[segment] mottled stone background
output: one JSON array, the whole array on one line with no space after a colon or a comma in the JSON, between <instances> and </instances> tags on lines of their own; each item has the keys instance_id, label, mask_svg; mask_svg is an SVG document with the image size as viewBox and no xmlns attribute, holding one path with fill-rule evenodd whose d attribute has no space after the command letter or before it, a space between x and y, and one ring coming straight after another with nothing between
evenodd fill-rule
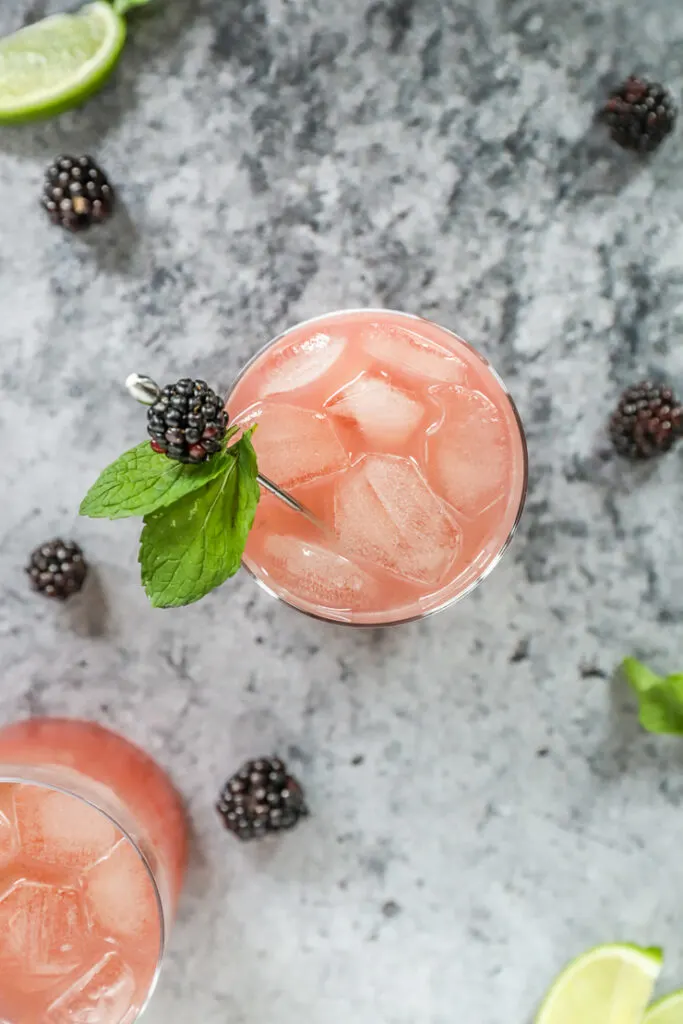
<instances>
[{"instance_id":1,"label":"mottled stone background","mask_svg":"<svg viewBox=\"0 0 683 1024\"><path fill-rule=\"evenodd\" d=\"M683 667L683 464L679 453L643 470L618 463L605 451L604 419L622 387L646 373L667 374L683 389L683 177L681 132L645 166L624 157L591 122L606 87L633 69L651 70L680 92L683 81L683 8L677 0L542 3L476 0L161 0L131 20L131 40L114 81L84 109L51 123L0 130L0 420L4 445L0 515L0 709L3 719L43 712L91 716L122 730L168 765L189 804L194 830L194 865L150 1024L300 1024L454 1024L524 1023L560 963L591 943L624 938L668 947L667 986L683 985L683 859L680 855L683 743L642 734L624 685L609 681L623 654L637 652L663 670ZM392 632L359 632L315 623L270 601L245 575L190 610L152 612L137 583L135 524L76 521L77 502L102 465L140 436L140 413L122 398L120 382L133 369L170 379L191 370L225 388L245 359L280 328L329 308L379 303L429 315L478 344L506 376L528 428L532 476L526 517L509 557L477 594L449 613ZM315 816L296 833L273 848L240 848L221 832L211 807L220 783L243 755L277 749L288 756L308 787ZM110 225L85 238L69 238L46 223L37 204L43 167L60 151L93 152L118 186L124 209ZM56 609L29 594L21 569L30 547L58 531L80 538L97 567L98 587L79 607ZM0 30L7 31L60 5L2 0Z\"/></svg>"}]
</instances>

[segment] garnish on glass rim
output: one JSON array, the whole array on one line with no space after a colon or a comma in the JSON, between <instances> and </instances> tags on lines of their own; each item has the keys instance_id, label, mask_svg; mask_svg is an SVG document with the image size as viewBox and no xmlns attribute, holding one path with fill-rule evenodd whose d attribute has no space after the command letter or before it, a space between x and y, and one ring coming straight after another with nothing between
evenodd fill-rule
<instances>
[{"instance_id":1,"label":"garnish on glass rim","mask_svg":"<svg viewBox=\"0 0 683 1024\"><path fill-rule=\"evenodd\" d=\"M154 608L180 606L196 602L237 572L255 516L261 486L327 533L329 528L294 497L258 472L256 454L250 441L256 425L233 441L240 427L228 427L228 418L219 396L203 381L186 378L162 389L149 377L133 374L125 381L128 392L140 403L148 406L148 432L151 438L125 453L102 472L80 505L80 514L93 518L117 519L141 516L144 522L139 553L142 583Z\"/></svg>"},{"instance_id":2,"label":"garnish on glass rim","mask_svg":"<svg viewBox=\"0 0 683 1024\"><path fill-rule=\"evenodd\" d=\"M161 390L148 378L135 377L126 382L133 396L151 405L148 416L148 431L152 437L126 453L105 469L81 503L80 514L91 517L115 519L142 516L144 524L140 541L139 559L143 585L153 607L183 606L199 600L238 571L260 496L256 455L251 442L253 427L235 440L239 427L228 428L221 400L203 381L182 380Z\"/></svg>"},{"instance_id":3,"label":"garnish on glass rim","mask_svg":"<svg viewBox=\"0 0 683 1024\"><path fill-rule=\"evenodd\" d=\"M293 510L303 515L319 529L325 533L329 532L328 526L309 509L289 493L259 472L256 478L261 487L268 491ZM160 397L161 391L156 383L149 377L137 374L130 374L126 381L126 387L132 397L141 404L154 407ZM155 434L160 428L160 424L154 424L155 411L153 407L148 415L148 430L153 438L153 449ZM225 424L221 421L215 425L220 433L227 424L227 414L223 411ZM168 449L167 439L163 433L160 442L161 450ZM185 459L181 457L180 461L196 462L204 460L200 451L198 459ZM231 428L227 437L235 433L237 428ZM179 457L167 450L170 458ZM183 384L193 383L186 380L174 385ZM159 441L155 450L159 450ZM205 382L195 382L203 385ZM170 388L163 391L174 390Z\"/></svg>"}]
</instances>

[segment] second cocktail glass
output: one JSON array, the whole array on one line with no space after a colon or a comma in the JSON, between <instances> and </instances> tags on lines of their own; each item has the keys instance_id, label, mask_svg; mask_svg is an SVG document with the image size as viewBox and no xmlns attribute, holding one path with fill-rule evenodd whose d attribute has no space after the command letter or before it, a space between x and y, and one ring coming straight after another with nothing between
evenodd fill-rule
<instances>
[{"instance_id":1,"label":"second cocktail glass","mask_svg":"<svg viewBox=\"0 0 683 1024\"><path fill-rule=\"evenodd\" d=\"M263 494L243 562L269 592L300 610L323 619L359 625L398 624L438 611L466 594L494 567L512 536L523 508L527 478L527 454L523 430L516 408L499 377L482 356L454 334L426 320L389 310L350 310L326 315L290 328L258 353L241 373L226 403L232 421L246 428L259 423L253 439L262 472L291 493L326 525L322 530L269 494Z\"/></svg>"},{"instance_id":2,"label":"second cocktail glass","mask_svg":"<svg viewBox=\"0 0 683 1024\"><path fill-rule=\"evenodd\" d=\"M186 824L180 801L167 776L144 752L113 732L89 722L60 719L36 719L0 728L0 1021L7 1024L134 1024L153 992L164 948L166 931L174 915L186 862Z\"/></svg>"}]
</instances>

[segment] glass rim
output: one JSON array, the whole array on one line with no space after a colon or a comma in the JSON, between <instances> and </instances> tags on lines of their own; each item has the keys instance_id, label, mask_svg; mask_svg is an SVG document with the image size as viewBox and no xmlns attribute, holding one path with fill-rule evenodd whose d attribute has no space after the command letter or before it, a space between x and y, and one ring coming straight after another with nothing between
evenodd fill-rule
<instances>
[{"instance_id":1,"label":"glass rim","mask_svg":"<svg viewBox=\"0 0 683 1024\"><path fill-rule=\"evenodd\" d=\"M448 328L424 316L384 307L350 307L338 309L301 320L282 331L260 347L242 367L230 385L225 402L226 406L236 388L255 363L271 348L295 331L337 318L356 314L389 315L436 327L465 347L485 366L499 386L510 407L517 427L521 450L522 470L518 505L513 522L507 535L496 553L478 575L461 590L436 607L382 622L356 622L322 614L300 606L293 601L275 591L242 560L242 566L247 572L268 595L312 619L341 626L364 629L383 628L407 624L425 619L448 609L473 592L491 573L498 565L512 542L520 523L528 494L529 472L528 445L524 426L517 406L505 382L490 361L476 347Z\"/></svg>"},{"instance_id":2,"label":"glass rim","mask_svg":"<svg viewBox=\"0 0 683 1024\"><path fill-rule=\"evenodd\" d=\"M49 775L52 770L61 770L81 775L78 771L62 765L42 765L7 763L0 762L0 785L34 785L75 798L107 818L131 845L140 860L151 883L158 914L159 928L159 944L156 967L143 1003L130 1024L137 1022L148 1007L158 983L167 942L166 916L162 896L152 864L140 844L126 827L108 810L99 804L92 798L66 785L49 781L40 775ZM85 784L101 785L83 774ZM119 1024L126 1019L125 1014L120 1020L108 1022L108 1024Z\"/></svg>"}]
</instances>

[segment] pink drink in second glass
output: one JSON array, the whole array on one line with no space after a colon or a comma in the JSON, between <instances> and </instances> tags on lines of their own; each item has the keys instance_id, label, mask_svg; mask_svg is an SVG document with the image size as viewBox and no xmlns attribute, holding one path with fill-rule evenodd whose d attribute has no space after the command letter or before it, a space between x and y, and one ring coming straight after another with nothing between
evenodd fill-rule
<instances>
[{"instance_id":1,"label":"pink drink in second glass","mask_svg":"<svg viewBox=\"0 0 683 1024\"><path fill-rule=\"evenodd\" d=\"M0 1024L130 1024L138 1018L154 986L164 942L164 928L170 921L181 886L186 856L186 827L180 801L167 777L150 758L123 738L90 722L41 718L0 729Z\"/></svg>"},{"instance_id":2,"label":"pink drink in second glass","mask_svg":"<svg viewBox=\"0 0 683 1024\"><path fill-rule=\"evenodd\" d=\"M227 401L231 419L244 427L259 423L253 438L261 471L304 503L328 526L324 532L269 494L263 495L245 554L245 564L270 591L297 608L320 617L359 624L379 624L404 621L437 610L466 592L494 565L509 540L521 512L526 486L526 446L515 407L497 376L483 358L453 334L423 319L385 310L337 312L297 326L274 341L247 366Z\"/></svg>"}]
</instances>

